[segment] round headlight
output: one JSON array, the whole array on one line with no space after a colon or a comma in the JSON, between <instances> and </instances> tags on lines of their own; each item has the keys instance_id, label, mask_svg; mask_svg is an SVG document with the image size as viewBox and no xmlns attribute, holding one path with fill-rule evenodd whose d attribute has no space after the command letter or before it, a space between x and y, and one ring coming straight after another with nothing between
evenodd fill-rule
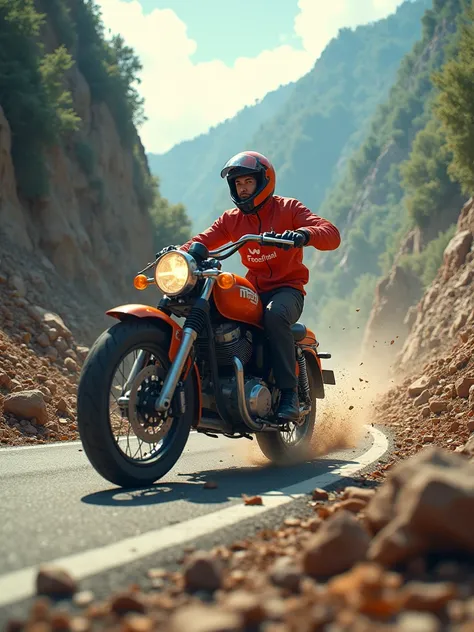
<instances>
[{"instance_id":1,"label":"round headlight","mask_svg":"<svg viewBox=\"0 0 474 632\"><path fill-rule=\"evenodd\" d=\"M192 257L185 252L171 251L160 258L155 268L155 281L159 289L165 294L169 296L174 296L185 293L191 290L196 283L197 279L194 273L196 269L196 263Z\"/></svg>"}]
</instances>

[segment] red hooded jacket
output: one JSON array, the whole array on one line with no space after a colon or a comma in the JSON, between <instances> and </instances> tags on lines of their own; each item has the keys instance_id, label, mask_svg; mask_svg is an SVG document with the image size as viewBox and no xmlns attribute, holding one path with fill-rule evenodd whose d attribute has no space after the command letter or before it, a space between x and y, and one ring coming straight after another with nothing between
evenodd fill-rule
<instances>
[{"instance_id":1,"label":"red hooded jacket","mask_svg":"<svg viewBox=\"0 0 474 632\"><path fill-rule=\"evenodd\" d=\"M308 246L312 246L319 250L335 250L340 244L340 235L338 230L331 222L314 214L296 199L277 196L272 196L255 215L246 215L236 208L226 211L206 230L193 238L180 248L187 251L193 242L201 242L211 251L231 241L236 241L247 233L256 234L273 231L280 234L287 230L305 229L309 236ZM293 248L286 250L272 246L262 246L256 242L250 242L241 247L240 252L242 263L249 271L246 276L260 294L283 286L296 288L306 294L304 288L309 278L309 271L303 263L303 248Z\"/></svg>"}]
</instances>

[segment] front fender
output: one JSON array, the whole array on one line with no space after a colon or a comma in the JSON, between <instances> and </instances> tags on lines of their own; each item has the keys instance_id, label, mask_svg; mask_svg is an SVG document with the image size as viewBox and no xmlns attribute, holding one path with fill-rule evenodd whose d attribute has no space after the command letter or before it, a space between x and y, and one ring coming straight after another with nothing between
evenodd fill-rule
<instances>
[{"instance_id":1,"label":"front fender","mask_svg":"<svg viewBox=\"0 0 474 632\"><path fill-rule=\"evenodd\" d=\"M122 305L107 311L107 315L122 321L128 318L140 318L155 319L164 325L170 334L170 346L168 352L169 359L173 361L179 348L182 337L182 327L167 315L157 308L146 305L138 304Z\"/></svg>"},{"instance_id":2,"label":"front fender","mask_svg":"<svg viewBox=\"0 0 474 632\"><path fill-rule=\"evenodd\" d=\"M168 352L169 359L173 361L179 348L182 337L182 327L167 315L158 309L150 306L138 304L129 304L116 307L106 312L107 315L122 321L128 318L139 318L156 319L170 331L170 346ZM196 427L201 418L202 410L202 403L201 380L198 368L196 363L192 364L190 357L184 371L183 379L186 380L192 368L192 375L193 385L195 392L195 408L194 412L195 420L192 427Z\"/></svg>"}]
</instances>

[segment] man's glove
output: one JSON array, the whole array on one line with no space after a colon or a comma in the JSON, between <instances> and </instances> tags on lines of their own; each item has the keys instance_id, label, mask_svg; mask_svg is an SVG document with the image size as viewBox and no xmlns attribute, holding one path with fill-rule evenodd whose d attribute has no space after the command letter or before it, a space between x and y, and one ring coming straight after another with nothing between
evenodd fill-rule
<instances>
[{"instance_id":1,"label":"man's glove","mask_svg":"<svg viewBox=\"0 0 474 632\"><path fill-rule=\"evenodd\" d=\"M308 235L302 231L297 231L287 230L282 234L276 236L282 239L289 240L293 241L295 248L301 248L307 244L309 239ZM277 245L285 250L288 250L292 247L288 245Z\"/></svg>"},{"instance_id":2,"label":"man's glove","mask_svg":"<svg viewBox=\"0 0 474 632\"><path fill-rule=\"evenodd\" d=\"M173 245L169 245L160 250L159 252L155 254L155 258L157 259L168 252L179 249L179 246Z\"/></svg>"}]
</instances>

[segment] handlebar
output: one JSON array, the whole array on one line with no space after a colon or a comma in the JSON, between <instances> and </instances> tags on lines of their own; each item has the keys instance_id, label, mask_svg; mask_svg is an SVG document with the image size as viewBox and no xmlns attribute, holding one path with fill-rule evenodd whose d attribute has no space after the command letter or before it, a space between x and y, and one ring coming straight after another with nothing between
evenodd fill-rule
<instances>
[{"instance_id":1,"label":"handlebar","mask_svg":"<svg viewBox=\"0 0 474 632\"><path fill-rule=\"evenodd\" d=\"M294 242L290 240L272 237L261 234L248 234L243 236L235 242L231 242L215 250L209 252L209 256L215 259L220 260L226 259L234 254L247 242L257 242L261 245L271 245L275 244L282 245L294 246Z\"/></svg>"}]
</instances>

